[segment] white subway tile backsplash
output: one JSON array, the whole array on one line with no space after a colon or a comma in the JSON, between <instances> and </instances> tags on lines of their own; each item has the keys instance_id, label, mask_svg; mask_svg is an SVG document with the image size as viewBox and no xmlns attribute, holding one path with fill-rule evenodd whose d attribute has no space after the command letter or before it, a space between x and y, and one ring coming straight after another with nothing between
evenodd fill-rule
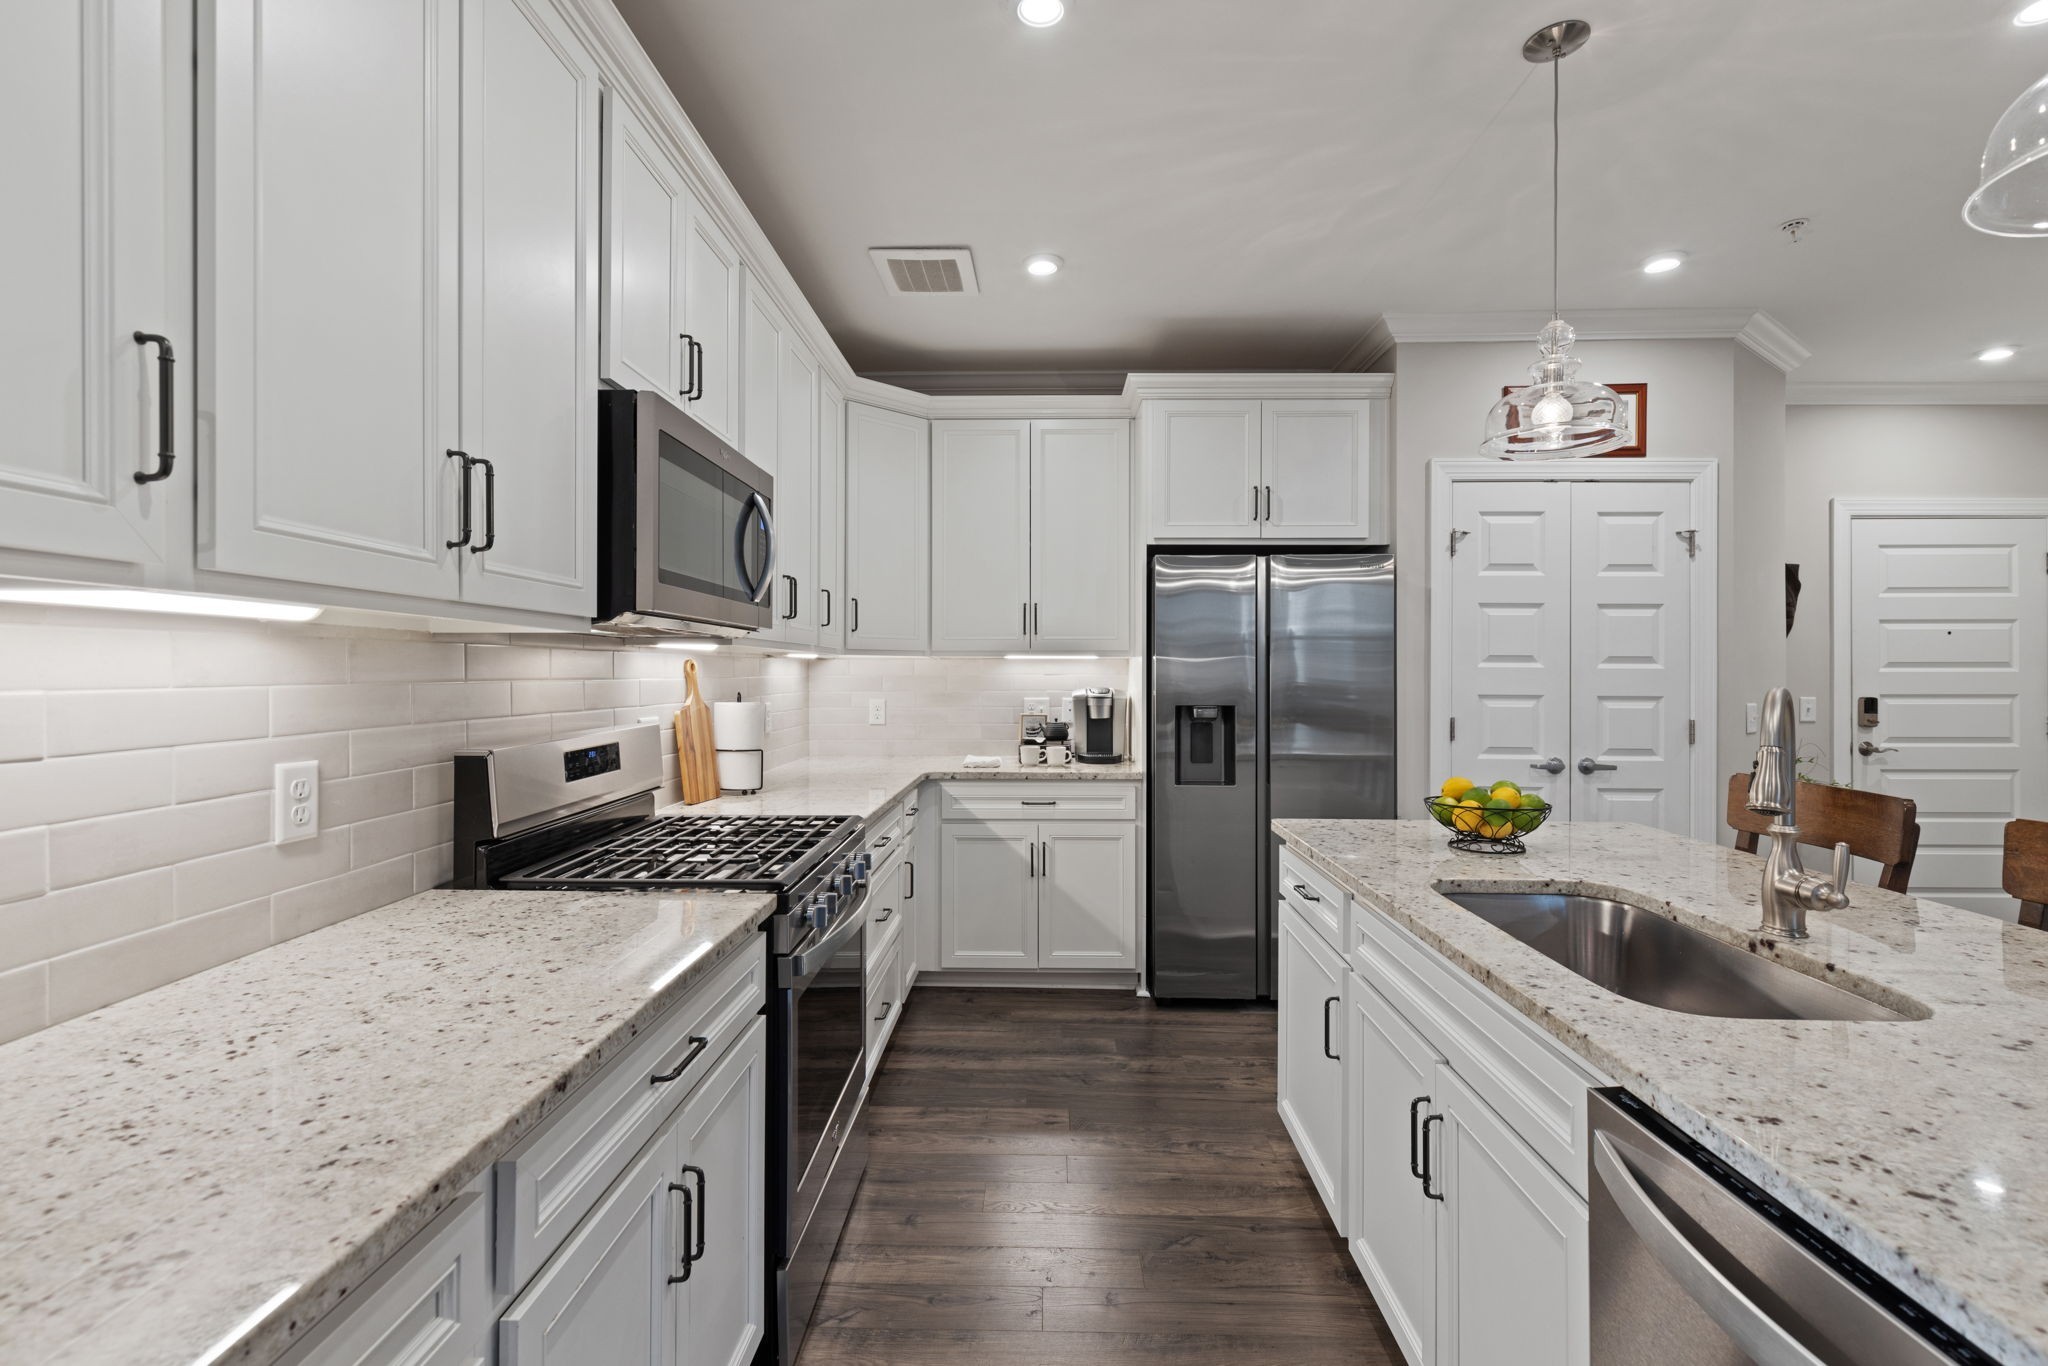
<instances>
[{"instance_id":1,"label":"white subway tile backsplash","mask_svg":"<svg viewBox=\"0 0 2048 1366\"><path fill-rule=\"evenodd\" d=\"M270 796L266 793L251 794L60 824L48 828L50 885L55 888L69 887L253 845L270 838Z\"/></svg>"},{"instance_id":2,"label":"white subway tile backsplash","mask_svg":"<svg viewBox=\"0 0 2048 1366\"><path fill-rule=\"evenodd\" d=\"M119 686L137 688L166 687L173 682L171 639L169 631L145 629L111 629L96 625L80 626L0 621L0 690L73 690Z\"/></svg>"},{"instance_id":3,"label":"white subway tile backsplash","mask_svg":"<svg viewBox=\"0 0 2048 1366\"><path fill-rule=\"evenodd\" d=\"M178 864L173 868L173 911L181 919L272 894L284 889L337 876L349 869L350 834L348 826L326 829L317 838L285 845L263 844Z\"/></svg>"},{"instance_id":4,"label":"white subway tile backsplash","mask_svg":"<svg viewBox=\"0 0 2048 1366\"><path fill-rule=\"evenodd\" d=\"M598 678L609 678L613 676L613 652L601 649L555 648L550 651L551 661L550 673L557 678L589 679Z\"/></svg>"},{"instance_id":5,"label":"white subway tile backsplash","mask_svg":"<svg viewBox=\"0 0 2048 1366\"><path fill-rule=\"evenodd\" d=\"M622 708L636 706L640 699L639 683L635 680L604 679L586 681L583 685L583 708Z\"/></svg>"},{"instance_id":6,"label":"white subway tile backsplash","mask_svg":"<svg viewBox=\"0 0 2048 1366\"><path fill-rule=\"evenodd\" d=\"M350 767L350 735L338 732L177 747L173 752L175 801L187 802L272 788L276 763L309 761L318 762L323 780L347 775Z\"/></svg>"},{"instance_id":7,"label":"white subway tile backsplash","mask_svg":"<svg viewBox=\"0 0 2048 1366\"><path fill-rule=\"evenodd\" d=\"M437 805L361 822L350 827L352 842L351 864L360 868L419 851L452 837L452 805Z\"/></svg>"},{"instance_id":8,"label":"white subway tile backsplash","mask_svg":"<svg viewBox=\"0 0 2048 1366\"><path fill-rule=\"evenodd\" d=\"M545 647L509 645L470 644L465 647L467 677L472 680L547 678L550 670L550 651Z\"/></svg>"},{"instance_id":9,"label":"white subway tile backsplash","mask_svg":"<svg viewBox=\"0 0 2048 1366\"><path fill-rule=\"evenodd\" d=\"M414 802L414 771L397 769L385 772L348 777L330 778L323 772L320 787L321 820L324 827L349 825L410 809Z\"/></svg>"},{"instance_id":10,"label":"white subway tile backsplash","mask_svg":"<svg viewBox=\"0 0 2048 1366\"><path fill-rule=\"evenodd\" d=\"M551 714L542 713L536 715L468 721L466 728L466 746L474 748L506 747L550 738L553 733Z\"/></svg>"},{"instance_id":11,"label":"white subway tile backsplash","mask_svg":"<svg viewBox=\"0 0 2048 1366\"><path fill-rule=\"evenodd\" d=\"M172 920L172 872L166 867L59 891L25 901L0 906L0 971L88 948L94 944L134 934Z\"/></svg>"},{"instance_id":12,"label":"white subway tile backsplash","mask_svg":"<svg viewBox=\"0 0 2048 1366\"><path fill-rule=\"evenodd\" d=\"M574 679L553 680L514 680L511 686L511 708L514 713L522 715L578 710L584 707L582 682Z\"/></svg>"},{"instance_id":13,"label":"white subway tile backsplash","mask_svg":"<svg viewBox=\"0 0 2048 1366\"><path fill-rule=\"evenodd\" d=\"M588 730L609 728L619 723L612 712L607 710L558 713L553 716L553 733L556 738L572 736Z\"/></svg>"},{"instance_id":14,"label":"white subway tile backsplash","mask_svg":"<svg viewBox=\"0 0 2048 1366\"><path fill-rule=\"evenodd\" d=\"M46 963L39 962L13 971L0 972L0 1044L47 1027L48 1022L48 972Z\"/></svg>"},{"instance_id":15,"label":"white subway tile backsplash","mask_svg":"<svg viewBox=\"0 0 2048 1366\"><path fill-rule=\"evenodd\" d=\"M53 756L105 752L259 737L269 733L269 694L264 687L54 692L47 697L48 753ZM118 672L111 678L128 681Z\"/></svg>"},{"instance_id":16,"label":"white subway tile backsplash","mask_svg":"<svg viewBox=\"0 0 2048 1366\"><path fill-rule=\"evenodd\" d=\"M283 686L270 689L270 730L274 736L350 730L412 721L411 690L404 684L358 684Z\"/></svg>"},{"instance_id":17,"label":"white subway tile backsplash","mask_svg":"<svg viewBox=\"0 0 2048 1366\"><path fill-rule=\"evenodd\" d=\"M35 692L0 692L0 763L38 759L44 757L46 737L45 702L43 694Z\"/></svg>"},{"instance_id":18,"label":"white subway tile backsplash","mask_svg":"<svg viewBox=\"0 0 2048 1366\"><path fill-rule=\"evenodd\" d=\"M349 641L349 679L356 682L406 682L462 679L465 674L465 646L455 643L375 638L357 638Z\"/></svg>"},{"instance_id":19,"label":"white subway tile backsplash","mask_svg":"<svg viewBox=\"0 0 2048 1366\"><path fill-rule=\"evenodd\" d=\"M429 806L450 801L453 794L453 762L423 766L412 770L412 806Z\"/></svg>"},{"instance_id":20,"label":"white subway tile backsplash","mask_svg":"<svg viewBox=\"0 0 2048 1366\"><path fill-rule=\"evenodd\" d=\"M511 710L511 683L504 681L481 681L477 682L446 682L415 684L412 688L412 716L415 721L429 722L507 716Z\"/></svg>"},{"instance_id":21,"label":"white subway tile backsplash","mask_svg":"<svg viewBox=\"0 0 2048 1366\"><path fill-rule=\"evenodd\" d=\"M467 743L465 722L453 721L410 725L386 726L354 731L350 737L350 773L357 774L380 772L400 768L408 769L447 758Z\"/></svg>"},{"instance_id":22,"label":"white subway tile backsplash","mask_svg":"<svg viewBox=\"0 0 2048 1366\"><path fill-rule=\"evenodd\" d=\"M47 831L40 828L0 834L0 903L17 901L43 893L48 887Z\"/></svg>"},{"instance_id":23,"label":"white subway tile backsplash","mask_svg":"<svg viewBox=\"0 0 2048 1366\"><path fill-rule=\"evenodd\" d=\"M172 801L173 750L152 749L58 758L12 764L0 769L0 830L16 829L166 805Z\"/></svg>"},{"instance_id":24,"label":"white subway tile backsplash","mask_svg":"<svg viewBox=\"0 0 2048 1366\"><path fill-rule=\"evenodd\" d=\"M335 877L278 892L271 900L273 938L277 943L409 896L414 890L414 865L411 856L401 856Z\"/></svg>"},{"instance_id":25,"label":"white subway tile backsplash","mask_svg":"<svg viewBox=\"0 0 2048 1366\"><path fill-rule=\"evenodd\" d=\"M105 943L49 961L49 1014L52 1022L62 1021L253 952L271 943L269 898L263 898Z\"/></svg>"},{"instance_id":26,"label":"white subway tile backsplash","mask_svg":"<svg viewBox=\"0 0 2048 1366\"><path fill-rule=\"evenodd\" d=\"M179 687L202 686L341 683L348 679L347 640L309 635L285 629L262 631L182 631L172 633L172 682Z\"/></svg>"},{"instance_id":27,"label":"white subway tile backsplash","mask_svg":"<svg viewBox=\"0 0 2048 1366\"><path fill-rule=\"evenodd\" d=\"M424 891L447 884L453 878L453 843L442 843L412 855L415 891Z\"/></svg>"}]
</instances>

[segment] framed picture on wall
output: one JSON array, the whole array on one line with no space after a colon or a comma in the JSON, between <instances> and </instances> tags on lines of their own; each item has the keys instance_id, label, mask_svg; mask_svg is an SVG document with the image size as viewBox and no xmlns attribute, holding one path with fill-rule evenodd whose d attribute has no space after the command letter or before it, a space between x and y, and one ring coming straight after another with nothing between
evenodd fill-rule
<instances>
[{"instance_id":1,"label":"framed picture on wall","mask_svg":"<svg viewBox=\"0 0 2048 1366\"><path fill-rule=\"evenodd\" d=\"M1616 383L1608 385L1621 399L1622 422L1627 439L1623 445L1601 455L1609 457L1644 457L1647 452L1647 383ZM1521 386L1511 385L1502 387L1501 394L1505 396ZM1510 412L1510 422L1512 426L1514 414Z\"/></svg>"}]
</instances>

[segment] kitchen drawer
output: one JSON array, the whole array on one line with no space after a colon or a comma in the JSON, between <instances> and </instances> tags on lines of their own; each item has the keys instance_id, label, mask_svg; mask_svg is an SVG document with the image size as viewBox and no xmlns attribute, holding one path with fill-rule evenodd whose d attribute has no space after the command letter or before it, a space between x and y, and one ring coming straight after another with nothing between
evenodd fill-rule
<instances>
[{"instance_id":1,"label":"kitchen drawer","mask_svg":"<svg viewBox=\"0 0 2048 1366\"><path fill-rule=\"evenodd\" d=\"M880 1066L885 1048L901 1014L904 986L902 964L901 935L889 939L883 949L871 961L866 992L867 1006L866 1044L868 1077L872 1078Z\"/></svg>"},{"instance_id":2,"label":"kitchen drawer","mask_svg":"<svg viewBox=\"0 0 2048 1366\"><path fill-rule=\"evenodd\" d=\"M893 942L907 920L904 892L909 888L908 850L906 845L883 861L871 875L867 902L869 979L873 980L873 968L879 952Z\"/></svg>"},{"instance_id":3,"label":"kitchen drawer","mask_svg":"<svg viewBox=\"0 0 2048 1366\"><path fill-rule=\"evenodd\" d=\"M1135 820L1138 806L1136 785L1088 780L1043 780L1018 782L968 782L943 784L941 817L944 821L1071 820Z\"/></svg>"},{"instance_id":4,"label":"kitchen drawer","mask_svg":"<svg viewBox=\"0 0 2048 1366\"><path fill-rule=\"evenodd\" d=\"M1279 855L1278 869L1280 898L1298 911L1329 948L1341 955L1344 951L1344 929L1349 898L1334 882L1283 846Z\"/></svg>"},{"instance_id":5,"label":"kitchen drawer","mask_svg":"<svg viewBox=\"0 0 2048 1366\"><path fill-rule=\"evenodd\" d=\"M467 1366L488 1359L497 1308L490 1285L491 1220L487 1177L480 1177L424 1229L377 1269L279 1362L279 1366L381 1366L398 1361L413 1366Z\"/></svg>"},{"instance_id":6,"label":"kitchen drawer","mask_svg":"<svg viewBox=\"0 0 2048 1366\"><path fill-rule=\"evenodd\" d=\"M646 1141L704 1077L765 1005L767 980L765 939L757 935L627 1048L627 1052L576 1091L569 1101L495 1165L494 1173L498 1209L497 1262L501 1286L519 1288L548 1260Z\"/></svg>"},{"instance_id":7,"label":"kitchen drawer","mask_svg":"<svg viewBox=\"0 0 2048 1366\"><path fill-rule=\"evenodd\" d=\"M1349 963L1362 979L1380 991L1495 1113L1584 1199L1587 1194L1586 1092L1591 1088L1613 1084L1540 1031L1537 1026L1362 899L1351 902L1352 948Z\"/></svg>"}]
</instances>

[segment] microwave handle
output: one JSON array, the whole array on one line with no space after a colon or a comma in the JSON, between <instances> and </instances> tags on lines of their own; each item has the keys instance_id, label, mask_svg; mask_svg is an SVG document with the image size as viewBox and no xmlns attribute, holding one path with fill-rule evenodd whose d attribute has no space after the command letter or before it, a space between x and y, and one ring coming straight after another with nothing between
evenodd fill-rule
<instances>
[{"instance_id":1,"label":"microwave handle","mask_svg":"<svg viewBox=\"0 0 2048 1366\"><path fill-rule=\"evenodd\" d=\"M752 602L758 604L765 598L773 583L776 554L774 522L768 500L757 490L750 494L735 530L735 549L740 579ZM748 571L746 552L746 536L748 527L757 508L767 536L768 551L759 582L752 581Z\"/></svg>"}]
</instances>

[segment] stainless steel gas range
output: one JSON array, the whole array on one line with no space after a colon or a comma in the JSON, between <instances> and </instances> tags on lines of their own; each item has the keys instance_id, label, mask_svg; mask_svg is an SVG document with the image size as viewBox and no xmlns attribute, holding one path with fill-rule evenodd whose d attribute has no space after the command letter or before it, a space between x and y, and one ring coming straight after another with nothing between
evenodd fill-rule
<instances>
[{"instance_id":1,"label":"stainless steel gas range","mask_svg":"<svg viewBox=\"0 0 2048 1366\"><path fill-rule=\"evenodd\" d=\"M867 883L871 863L859 819L848 816L656 816L666 730L647 724L498 749L463 750L455 756L455 886L604 892L671 889L770 892L778 907L765 926L770 956L768 1161L769 1339L759 1360L792 1366L866 1165L866 1139L858 1118L866 1072L863 997Z\"/></svg>"}]
</instances>

